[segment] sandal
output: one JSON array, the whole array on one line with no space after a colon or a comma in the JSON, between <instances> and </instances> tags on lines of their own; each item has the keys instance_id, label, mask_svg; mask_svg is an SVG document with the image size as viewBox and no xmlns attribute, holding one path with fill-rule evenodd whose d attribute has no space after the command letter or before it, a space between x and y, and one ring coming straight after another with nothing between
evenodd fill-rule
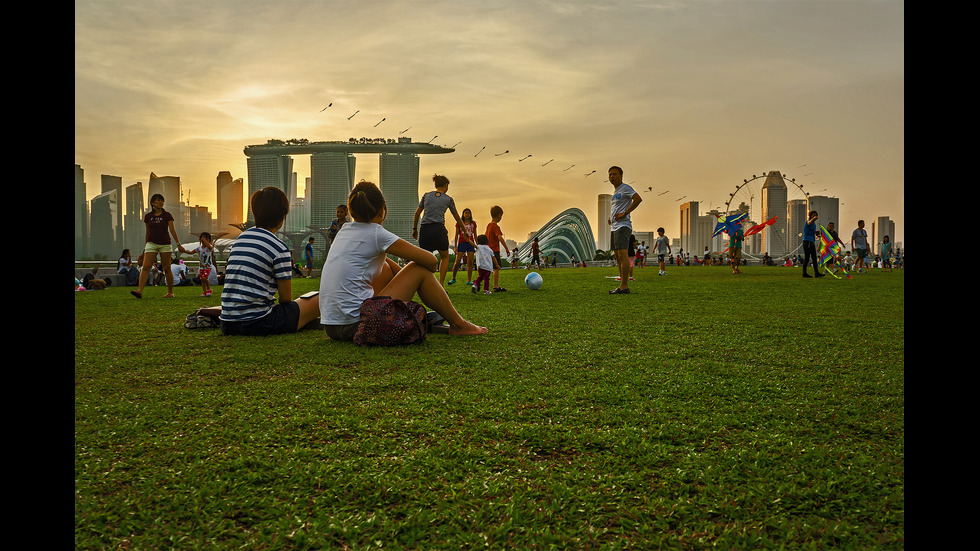
<instances>
[{"instance_id":1,"label":"sandal","mask_svg":"<svg viewBox=\"0 0 980 551\"><path fill-rule=\"evenodd\" d=\"M629 288L624 289L620 288L616 288L614 289L609 291L609 294L627 294L631 293Z\"/></svg>"}]
</instances>

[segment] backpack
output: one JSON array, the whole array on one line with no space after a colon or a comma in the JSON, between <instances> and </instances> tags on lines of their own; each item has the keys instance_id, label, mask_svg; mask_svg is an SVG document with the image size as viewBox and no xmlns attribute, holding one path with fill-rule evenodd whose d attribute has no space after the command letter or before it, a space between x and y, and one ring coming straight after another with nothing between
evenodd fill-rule
<instances>
[{"instance_id":1,"label":"backpack","mask_svg":"<svg viewBox=\"0 0 980 551\"><path fill-rule=\"evenodd\" d=\"M421 344L425 340L427 314L425 308L416 302L401 300L383 296L366 299L360 308L360 323L353 340L354 344L362 346L392 346L408 344Z\"/></svg>"}]
</instances>

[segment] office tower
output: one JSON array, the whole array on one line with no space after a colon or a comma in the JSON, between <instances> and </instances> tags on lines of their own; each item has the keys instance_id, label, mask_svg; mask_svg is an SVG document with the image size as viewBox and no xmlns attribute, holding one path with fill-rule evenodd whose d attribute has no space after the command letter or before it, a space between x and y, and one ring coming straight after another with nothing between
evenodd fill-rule
<instances>
[{"instance_id":1,"label":"office tower","mask_svg":"<svg viewBox=\"0 0 980 551\"><path fill-rule=\"evenodd\" d=\"M216 194L217 202L216 206L217 232L230 232L237 236L237 231L231 226L236 226L245 222L244 211L244 182L242 178L234 179L229 171L223 171L218 174L216 181Z\"/></svg>"},{"instance_id":2,"label":"office tower","mask_svg":"<svg viewBox=\"0 0 980 551\"><path fill-rule=\"evenodd\" d=\"M818 212L818 224L827 227L829 223L834 222L837 232L841 232L841 228L839 208L839 199L835 197L821 196L809 196L809 210Z\"/></svg>"},{"instance_id":3,"label":"office tower","mask_svg":"<svg viewBox=\"0 0 980 551\"><path fill-rule=\"evenodd\" d=\"M873 220L870 235L871 240L870 245L870 249L873 254L880 254L881 250L881 244L885 235L889 236L889 240L893 243L892 248L892 254L895 254L895 223L887 216L880 216Z\"/></svg>"},{"instance_id":4,"label":"office tower","mask_svg":"<svg viewBox=\"0 0 980 551\"><path fill-rule=\"evenodd\" d=\"M335 217L337 206L342 204L346 205L353 185L356 163L354 155L344 151L325 151L312 153L310 157L311 169L310 182L305 193L305 197L309 205L310 212L308 225L315 228L327 228Z\"/></svg>"},{"instance_id":5,"label":"office tower","mask_svg":"<svg viewBox=\"0 0 980 551\"><path fill-rule=\"evenodd\" d=\"M181 200L181 187L180 178L175 176L167 176L159 177L151 171L147 189L147 201L149 204L149 198L158 193L164 197L166 210L173 212Z\"/></svg>"},{"instance_id":6,"label":"office tower","mask_svg":"<svg viewBox=\"0 0 980 551\"><path fill-rule=\"evenodd\" d=\"M597 232L596 240L599 250L608 251L611 249L611 226L608 221L611 215L611 194L599 194L597 198L598 209Z\"/></svg>"},{"instance_id":7,"label":"office tower","mask_svg":"<svg viewBox=\"0 0 980 551\"><path fill-rule=\"evenodd\" d=\"M116 220L118 216L119 202L119 193L113 189L98 195L91 200L90 226L91 230L91 253L94 258L104 257L108 259L114 259L122 251L119 247L119 237L116 232Z\"/></svg>"},{"instance_id":8,"label":"office tower","mask_svg":"<svg viewBox=\"0 0 980 551\"><path fill-rule=\"evenodd\" d=\"M762 188L762 216L761 220L766 221L773 217L777 217L774 223L761 231L763 252L768 252L774 259L787 254L787 211L788 189L779 171L770 171Z\"/></svg>"},{"instance_id":9,"label":"office tower","mask_svg":"<svg viewBox=\"0 0 980 551\"><path fill-rule=\"evenodd\" d=\"M388 208L388 214L383 224L385 228L408 242L416 244L417 240L412 238L413 220L420 200L419 191L419 156L413 153L388 153L382 152L380 156L380 187L384 195ZM447 215L447 223L450 223L451 215ZM455 229L455 221L450 224Z\"/></svg>"},{"instance_id":10,"label":"office tower","mask_svg":"<svg viewBox=\"0 0 980 551\"><path fill-rule=\"evenodd\" d=\"M680 247L685 253L689 253L693 256L703 254L703 247L708 243L702 242L702 238L698 231L700 214L699 213L699 202L689 202L681 205L680 210Z\"/></svg>"},{"instance_id":11,"label":"office tower","mask_svg":"<svg viewBox=\"0 0 980 551\"><path fill-rule=\"evenodd\" d=\"M76 260L85 257L89 256L88 222L89 224L88 205L86 197L86 186L84 180L84 171L79 165L75 164L75 194L73 206L74 214L74 254Z\"/></svg>"},{"instance_id":12,"label":"office tower","mask_svg":"<svg viewBox=\"0 0 980 551\"><path fill-rule=\"evenodd\" d=\"M803 231L808 219L808 202L804 199L795 199L787 202L787 252L795 254L802 254Z\"/></svg>"},{"instance_id":13,"label":"office tower","mask_svg":"<svg viewBox=\"0 0 980 551\"><path fill-rule=\"evenodd\" d=\"M275 187L281 190L289 196L293 170L293 159L287 155L260 155L247 157L248 185L248 195L246 202L257 191L266 187ZM254 217L249 207L246 216L249 222L254 221Z\"/></svg>"},{"instance_id":14,"label":"office tower","mask_svg":"<svg viewBox=\"0 0 980 551\"><path fill-rule=\"evenodd\" d=\"M308 232L310 225L310 212L309 203L305 197L297 197L290 201L289 212L282 231L289 232Z\"/></svg>"},{"instance_id":15,"label":"office tower","mask_svg":"<svg viewBox=\"0 0 980 551\"><path fill-rule=\"evenodd\" d=\"M187 241L194 241L200 238L197 234L204 232L212 233L215 231L212 214L206 206L194 205L196 206L186 208L189 218ZM186 237L178 235L183 239Z\"/></svg>"},{"instance_id":16,"label":"office tower","mask_svg":"<svg viewBox=\"0 0 980 551\"><path fill-rule=\"evenodd\" d=\"M122 178L118 176L107 175L103 174L101 177L101 192L104 193L111 190L117 191L116 196L120 200L123 196ZM117 217L114 221L115 228L113 232L116 238L115 248L123 248L123 206L121 201L115 213Z\"/></svg>"},{"instance_id":17,"label":"office tower","mask_svg":"<svg viewBox=\"0 0 980 551\"><path fill-rule=\"evenodd\" d=\"M126 187L125 192L124 240L125 244L124 248L129 248L134 259L141 253L145 245L145 226L143 220L146 211L144 203L143 187L141 181Z\"/></svg>"}]
</instances>

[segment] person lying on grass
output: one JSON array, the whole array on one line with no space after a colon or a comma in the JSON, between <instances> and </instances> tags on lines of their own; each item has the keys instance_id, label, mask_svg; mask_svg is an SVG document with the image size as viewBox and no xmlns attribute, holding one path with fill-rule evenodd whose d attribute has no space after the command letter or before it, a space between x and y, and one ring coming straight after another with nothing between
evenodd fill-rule
<instances>
[{"instance_id":1,"label":"person lying on grass","mask_svg":"<svg viewBox=\"0 0 980 551\"><path fill-rule=\"evenodd\" d=\"M453 306L443 286L433 274L439 269L439 261L433 254L411 244L385 229L382 224L387 214L385 199L381 191L374 183L362 181L353 187L348 202L348 209L354 221L343 226L335 238L322 271L319 298L321 322L329 339L352 342L360 321L360 307L365 300L377 296L387 296L409 302L417 292L423 304L434 310L448 322L450 335L478 335L487 333L487 328L475 325L463 319ZM409 262L403 268L387 257L388 253Z\"/></svg>"}]
</instances>

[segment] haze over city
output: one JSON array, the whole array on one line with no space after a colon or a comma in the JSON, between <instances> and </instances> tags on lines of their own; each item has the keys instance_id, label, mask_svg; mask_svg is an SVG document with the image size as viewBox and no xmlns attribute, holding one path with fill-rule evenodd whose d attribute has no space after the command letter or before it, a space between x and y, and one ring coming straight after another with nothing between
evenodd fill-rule
<instances>
[{"instance_id":1,"label":"haze over city","mask_svg":"<svg viewBox=\"0 0 980 551\"><path fill-rule=\"evenodd\" d=\"M647 193L633 217L634 230L651 231L662 225L670 238L678 236L680 204L702 201L702 212L722 206L741 181L777 169L813 194L840 197L842 235L848 235L859 220L887 216L897 225L896 242L904 239L904 2L887 0L819 1L502 1L352 2L301 0L263 2L248 0L129 2L113 0L75 1L75 162L85 170L88 199L99 193L99 174L122 176L124 186L148 180L150 172L181 178L186 201L215 208L215 178L220 170L247 179L244 146L276 139L304 138L313 141L404 137L455 148L455 153L421 156L420 191L430 190L432 173L448 175L458 208L471 208L478 223L486 224L490 207L499 203L507 213L501 224L507 237L520 242L564 209L579 207L596 229L596 195L612 191L605 172L612 164L624 168L624 181ZM377 155L358 155L356 179L378 180ZM296 157L295 167L301 187L309 172L308 158Z\"/></svg>"}]
</instances>

